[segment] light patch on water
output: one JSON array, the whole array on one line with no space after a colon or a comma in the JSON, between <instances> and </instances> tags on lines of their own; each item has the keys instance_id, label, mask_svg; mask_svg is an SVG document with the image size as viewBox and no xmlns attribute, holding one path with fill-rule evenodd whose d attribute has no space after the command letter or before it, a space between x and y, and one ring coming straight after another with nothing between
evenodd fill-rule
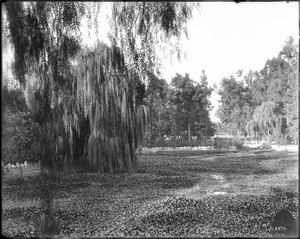
<instances>
[{"instance_id":1,"label":"light patch on water","mask_svg":"<svg viewBox=\"0 0 300 239\"><path fill-rule=\"evenodd\" d=\"M216 180L221 181L221 182L224 181L224 177L221 175L211 175L212 178Z\"/></svg>"},{"instance_id":2,"label":"light patch on water","mask_svg":"<svg viewBox=\"0 0 300 239\"><path fill-rule=\"evenodd\" d=\"M228 193L224 192L211 192L213 193L209 193L207 194L214 195L224 195Z\"/></svg>"},{"instance_id":3,"label":"light patch on water","mask_svg":"<svg viewBox=\"0 0 300 239\"><path fill-rule=\"evenodd\" d=\"M277 151L285 151L298 152L299 148L298 145L271 145L271 148Z\"/></svg>"},{"instance_id":4,"label":"light patch on water","mask_svg":"<svg viewBox=\"0 0 300 239\"><path fill-rule=\"evenodd\" d=\"M178 189L173 192L175 196L179 196L194 197L198 198L206 194L207 193L205 189L207 189L204 187L200 185L202 184L197 184L190 188Z\"/></svg>"},{"instance_id":5,"label":"light patch on water","mask_svg":"<svg viewBox=\"0 0 300 239\"><path fill-rule=\"evenodd\" d=\"M230 186L230 184L227 184L223 185L223 188L229 188Z\"/></svg>"},{"instance_id":6,"label":"light patch on water","mask_svg":"<svg viewBox=\"0 0 300 239\"><path fill-rule=\"evenodd\" d=\"M192 190L200 190L204 188L199 184L195 184L197 185L193 186Z\"/></svg>"},{"instance_id":7,"label":"light patch on water","mask_svg":"<svg viewBox=\"0 0 300 239\"><path fill-rule=\"evenodd\" d=\"M142 148L142 152L145 153L154 153L158 151L188 151L193 150L193 151L210 150L214 150L213 147L209 146L200 146L198 147L174 147L176 148L170 147L158 147L148 148L146 147Z\"/></svg>"},{"instance_id":8,"label":"light patch on water","mask_svg":"<svg viewBox=\"0 0 300 239\"><path fill-rule=\"evenodd\" d=\"M207 161L213 161L217 158L219 157L217 157L213 156L215 157L210 157L196 156L190 156L187 158L193 159Z\"/></svg>"}]
</instances>

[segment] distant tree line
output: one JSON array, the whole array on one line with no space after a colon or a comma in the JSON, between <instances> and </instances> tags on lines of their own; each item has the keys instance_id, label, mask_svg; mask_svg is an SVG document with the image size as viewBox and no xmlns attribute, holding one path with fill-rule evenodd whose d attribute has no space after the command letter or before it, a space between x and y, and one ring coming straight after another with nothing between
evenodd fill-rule
<instances>
[{"instance_id":1,"label":"distant tree line","mask_svg":"<svg viewBox=\"0 0 300 239\"><path fill-rule=\"evenodd\" d=\"M164 79L160 79L153 75L152 76L151 84L147 88L145 100L150 109L150 121L146 136L146 145L159 146L164 142L164 138L168 136L169 140L191 142L192 137L197 137L197 139L202 139L206 136L213 136L215 131L213 124L210 119L209 113L212 108L209 98L213 89L208 86L207 77L203 70L200 78L200 82L196 82L190 78L188 74L183 75L177 74L172 79L170 85Z\"/></svg>"},{"instance_id":2,"label":"distant tree line","mask_svg":"<svg viewBox=\"0 0 300 239\"><path fill-rule=\"evenodd\" d=\"M241 70L234 76L222 79L218 92L221 97L220 106L216 114L221 120L222 126L218 126L218 129L227 133L237 136L252 136L258 139L265 139L271 141L276 141L282 143L298 143L298 86L297 68L298 56L297 50L298 46L294 42L294 40L291 36L286 42L278 56L266 61L264 68L260 71L250 71L245 76Z\"/></svg>"}]
</instances>

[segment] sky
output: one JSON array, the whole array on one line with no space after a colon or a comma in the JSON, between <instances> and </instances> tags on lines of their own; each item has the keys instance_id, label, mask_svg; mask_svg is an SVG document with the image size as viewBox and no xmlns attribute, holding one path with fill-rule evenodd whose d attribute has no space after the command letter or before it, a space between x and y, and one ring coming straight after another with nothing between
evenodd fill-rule
<instances>
[{"instance_id":1,"label":"sky","mask_svg":"<svg viewBox=\"0 0 300 239\"><path fill-rule=\"evenodd\" d=\"M298 42L298 3L275 2L245 3L217 2L201 3L202 9L200 12L194 12L192 20L188 23L189 35L189 40L186 40L182 43L183 49L187 54L187 59L183 59L179 62L165 63L165 68L163 72L164 78L169 82L176 73L183 74L188 73L192 80L199 81L202 69L204 69L207 76L210 87L215 83L218 85L222 78L234 74L241 68L246 75L251 70L261 70L267 60L277 56L289 36L293 36L296 42ZM218 107L218 95L215 91L210 99L214 108L210 115L213 122L219 121L215 114Z\"/></svg>"}]
</instances>

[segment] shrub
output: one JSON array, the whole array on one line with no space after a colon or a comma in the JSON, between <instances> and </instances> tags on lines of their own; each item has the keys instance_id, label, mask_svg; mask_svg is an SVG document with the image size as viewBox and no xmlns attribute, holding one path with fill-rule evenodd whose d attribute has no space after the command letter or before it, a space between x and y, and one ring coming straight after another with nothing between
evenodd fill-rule
<instances>
[{"instance_id":1,"label":"shrub","mask_svg":"<svg viewBox=\"0 0 300 239\"><path fill-rule=\"evenodd\" d=\"M234 138L233 141L233 146L234 146L238 149L242 149L244 144L242 140L239 138Z\"/></svg>"},{"instance_id":2,"label":"shrub","mask_svg":"<svg viewBox=\"0 0 300 239\"><path fill-rule=\"evenodd\" d=\"M2 104L3 108L2 113L3 118L2 145L2 157L4 164L12 163L14 164L18 162L22 163L25 161L30 162L34 161L38 161L42 154L41 134L40 132L39 125L31 120L31 116L25 103L25 99L22 97L22 93L15 90L13 91L5 89L1 91L6 97Z\"/></svg>"}]
</instances>

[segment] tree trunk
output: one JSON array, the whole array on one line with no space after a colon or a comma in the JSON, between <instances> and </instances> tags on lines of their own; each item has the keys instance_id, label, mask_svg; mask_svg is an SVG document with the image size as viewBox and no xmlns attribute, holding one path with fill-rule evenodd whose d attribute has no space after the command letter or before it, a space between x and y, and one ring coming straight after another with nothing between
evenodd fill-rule
<instances>
[{"instance_id":1,"label":"tree trunk","mask_svg":"<svg viewBox=\"0 0 300 239\"><path fill-rule=\"evenodd\" d=\"M188 142L191 142L191 134L190 125L190 121L188 124Z\"/></svg>"},{"instance_id":2,"label":"tree trunk","mask_svg":"<svg viewBox=\"0 0 300 239\"><path fill-rule=\"evenodd\" d=\"M159 128L160 130L161 128L161 113L159 108L158 115L159 116L158 121ZM159 131L159 136L160 142L163 142L163 137L162 132L163 131L159 130L160 132Z\"/></svg>"},{"instance_id":3,"label":"tree trunk","mask_svg":"<svg viewBox=\"0 0 300 239\"><path fill-rule=\"evenodd\" d=\"M153 103L151 100L149 109L150 111L150 138L151 146L155 145L156 147L156 144L155 139L153 133L154 135L153 128L153 111L152 106L153 108Z\"/></svg>"}]
</instances>

